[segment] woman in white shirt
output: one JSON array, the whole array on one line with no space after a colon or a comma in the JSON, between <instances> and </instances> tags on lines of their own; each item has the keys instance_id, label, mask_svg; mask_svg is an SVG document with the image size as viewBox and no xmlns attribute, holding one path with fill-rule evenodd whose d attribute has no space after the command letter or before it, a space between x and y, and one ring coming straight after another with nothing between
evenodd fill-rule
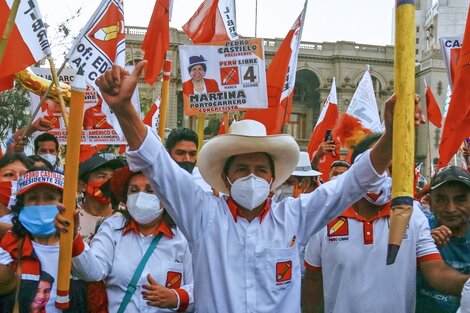
<instances>
[{"instance_id":1,"label":"woman in white shirt","mask_svg":"<svg viewBox=\"0 0 470 313\"><path fill-rule=\"evenodd\" d=\"M131 172L127 166L115 172L109 183L112 195L128 206L122 215L111 216L104 221L88 247L78 235L74 241L73 248L73 268L84 281L105 280L109 304L108 308L109 312L170 312L174 311L183 312L191 309L193 300L192 289L193 279L191 257L187 241L164 210L148 179L141 173ZM56 219L56 227L63 232L69 230L65 219L59 214ZM142 261L146 252L150 255L147 261ZM140 274L135 270L139 267L143 268ZM153 251L148 248L157 242Z\"/></svg>"}]
</instances>

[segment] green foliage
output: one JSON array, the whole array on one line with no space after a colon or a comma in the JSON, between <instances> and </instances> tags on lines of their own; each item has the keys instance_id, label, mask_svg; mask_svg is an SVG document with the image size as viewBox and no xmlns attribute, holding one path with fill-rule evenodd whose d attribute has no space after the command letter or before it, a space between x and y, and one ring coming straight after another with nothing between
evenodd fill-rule
<instances>
[{"instance_id":1,"label":"green foliage","mask_svg":"<svg viewBox=\"0 0 470 313\"><path fill-rule=\"evenodd\" d=\"M212 137L217 135L218 133L221 122L221 118L216 116L211 116L209 119L208 124L204 129L204 135Z\"/></svg>"},{"instance_id":2,"label":"green foliage","mask_svg":"<svg viewBox=\"0 0 470 313\"><path fill-rule=\"evenodd\" d=\"M0 139L4 141L15 131L26 126L30 118L30 99L26 92L16 84L14 88L0 93Z\"/></svg>"}]
</instances>

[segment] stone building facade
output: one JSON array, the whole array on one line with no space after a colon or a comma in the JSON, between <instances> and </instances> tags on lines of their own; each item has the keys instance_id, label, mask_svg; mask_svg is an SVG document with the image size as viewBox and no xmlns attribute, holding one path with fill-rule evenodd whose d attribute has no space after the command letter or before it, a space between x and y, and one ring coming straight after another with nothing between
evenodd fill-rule
<instances>
[{"instance_id":1,"label":"stone building facade","mask_svg":"<svg viewBox=\"0 0 470 313\"><path fill-rule=\"evenodd\" d=\"M285 132L291 134L298 142L301 148L305 149L320 112L321 107L329 93L333 77L336 79L339 112L346 111L358 84L369 65L380 114L382 112L385 101L392 95L394 82L393 72L394 58L394 46L368 45L345 41L336 42L301 42L291 118ZM439 45L439 37L462 34L464 30L469 0L416 0L416 91L421 95L423 108L425 107L424 94L424 78L432 89L443 111L448 84L448 80ZM183 102L178 47L182 44L190 44L189 40L183 32L176 29L170 29L170 49L166 54L173 62L170 89L167 128L183 126L195 129L195 118L185 117L183 113ZM419 127L417 134L416 161L425 163L424 172L428 174L429 164L429 152L436 160L441 131L432 126L428 129L427 125ZM128 26L125 31L127 44L126 59L128 65L143 59L143 53L140 49L146 30L145 28ZM139 85L142 103L149 105L160 93L162 83L158 82L153 86L148 86L142 81ZM283 38L265 39L265 54L266 64L269 64L282 42Z\"/></svg>"}]
</instances>

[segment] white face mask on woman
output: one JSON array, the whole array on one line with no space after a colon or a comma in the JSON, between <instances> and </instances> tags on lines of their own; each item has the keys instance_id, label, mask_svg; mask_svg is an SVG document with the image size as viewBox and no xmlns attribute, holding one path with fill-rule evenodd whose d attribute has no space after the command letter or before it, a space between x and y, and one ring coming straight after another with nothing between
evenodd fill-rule
<instances>
[{"instance_id":1,"label":"white face mask on woman","mask_svg":"<svg viewBox=\"0 0 470 313\"><path fill-rule=\"evenodd\" d=\"M139 224L145 224L149 223L157 218L161 215L163 210L160 206L160 200L155 194L151 194L143 192L139 192L134 194L128 195L127 202L127 209L132 218Z\"/></svg>"},{"instance_id":2,"label":"white face mask on woman","mask_svg":"<svg viewBox=\"0 0 470 313\"><path fill-rule=\"evenodd\" d=\"M264 179L257 176L253 174L248 175L248 176L240 178L236 180L232 183L228 180L231 185L230 193L233 199L240 205L245 209L252 210L257 207L265 201L269 195L270 189L270 184Z\"/></svg>"}]
</instances>

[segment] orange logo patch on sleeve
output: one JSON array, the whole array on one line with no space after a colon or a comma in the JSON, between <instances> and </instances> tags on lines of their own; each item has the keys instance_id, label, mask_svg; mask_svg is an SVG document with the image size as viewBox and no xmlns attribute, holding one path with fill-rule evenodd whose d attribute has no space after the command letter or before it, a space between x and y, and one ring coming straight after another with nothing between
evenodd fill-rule
<instances>
[{"instance_id":1,"label":"orange logo patch on sleeve","mask_svg":"<svg viewBox=\"0 0 470 313\"><path fill-rule=\"evenodd\" d=\"M276 282L281 283L279 282L283 282L290 281L292 278L292 261L287 261L283 262L277 262L276 265Z\"/></svg>"},{"instance_id":2,"label":"orange logo patch on sleeve","mask_svg":"<svg viewBox=\"0 0 470 313\"><path fill-rule=\"evenodd\" d=\"M165 287L172 289L176 289L181 287L182 277L182 273L178 272L169 271L167 274L166 283L165 282Z\"/></svg>"},{"instance_id":3,"label":"orange logo patch on sleeve","mask_svg":"<svg viewBox=\"0 0 470 313\"><path fill-rule=\"evenodd\" d=\"M328 237L337 236L348 236L349 232L348 229L348 222L347 218L343 217L338 217L340 218L336 218L327 225L327 233Z\"/></svg>"}]
</instances>

